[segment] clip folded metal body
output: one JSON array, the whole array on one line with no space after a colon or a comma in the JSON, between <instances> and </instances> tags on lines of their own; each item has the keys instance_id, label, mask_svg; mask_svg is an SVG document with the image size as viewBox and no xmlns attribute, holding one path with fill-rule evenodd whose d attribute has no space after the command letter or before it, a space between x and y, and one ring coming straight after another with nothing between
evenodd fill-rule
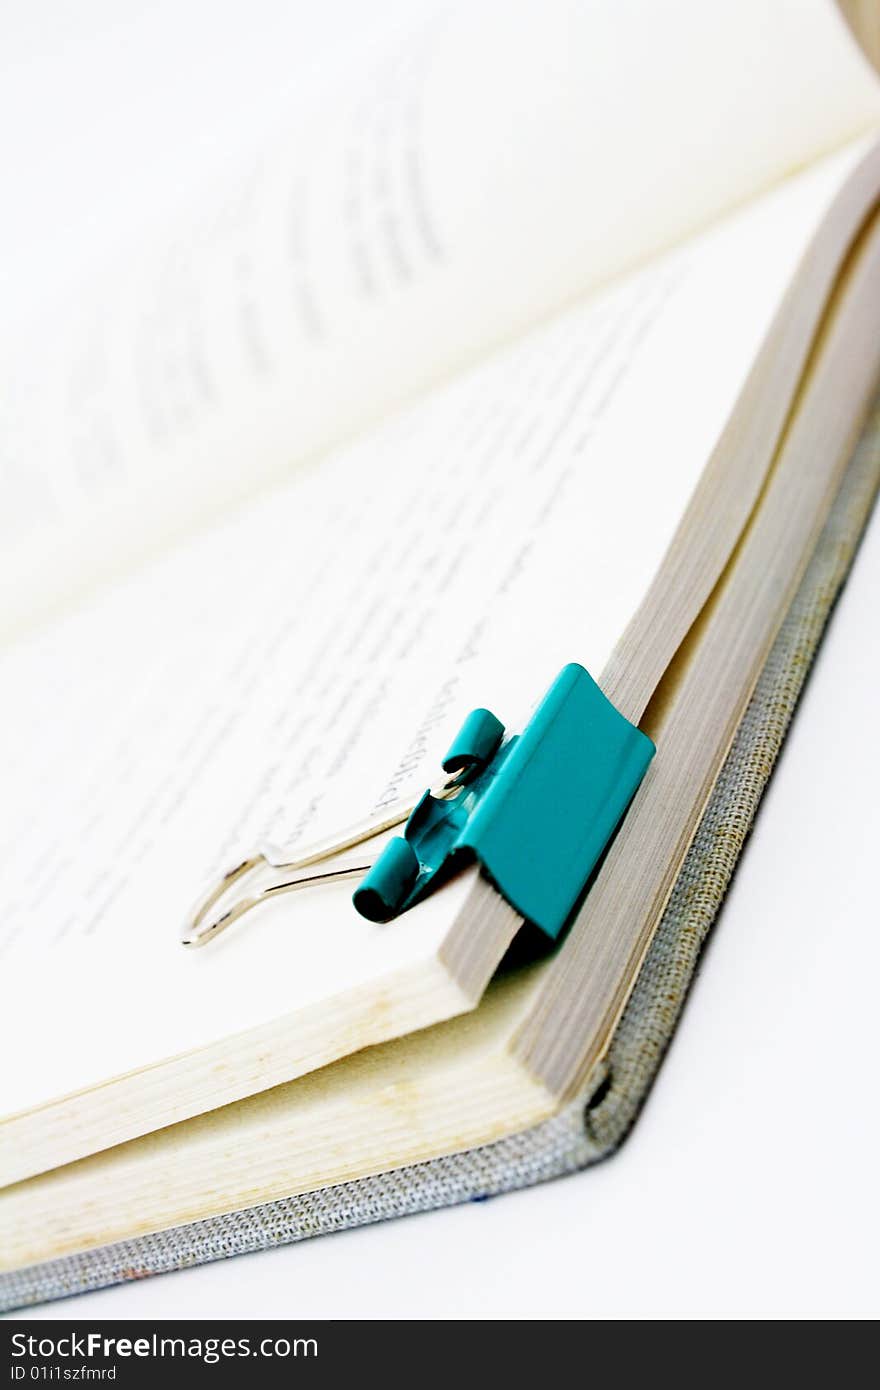
<instances>
[{"instance_id":1,"label":"clip folded metal body","mask_svg":"<svg viewBox=\"0 0 880 1390\"><path fill-rule=\"evenodd\" d=\"M391 840L354 894L355 906L373 920L388 920L412 905L463 863L477 861L501 894L521 915L554 939L561 931L641 781L655 750L652 741L615 709L583 667L571 663L560 673L521 733L504 740L501 724L485 710L471 713L443 765L447 770L467 757L470 776L454 798L439 799L427 791L409 816L404 835Z\"/></svg>"},{"instance_id":2,"label":"clip folded metal body","mask_svg":"<svg viewBox=\"0 0 880 1390\"><path fill-rule=\"evenodd\" d=\"M293 889L343 878L362 879L352 898L358 911L372 921L388 921L407 910L466 863L477 862L502 895L524 918L555 939L571 914L640 783L655 751L652 741L620 713L581 666L572 663L561 671L522 731L505 739L503 724L486 709L469 714L442 764L448 779L415 802L388 807L343 834L284 863L265 850L242 861L202 898L183 930L185 944L201 944L263 901ZM235 884L262 867L278 870L283 878L241 898L217 914L209 915ZM403 835L390 839L374 863L341 861L339 855L406 821Z\"/></svg>"}]
</instances>

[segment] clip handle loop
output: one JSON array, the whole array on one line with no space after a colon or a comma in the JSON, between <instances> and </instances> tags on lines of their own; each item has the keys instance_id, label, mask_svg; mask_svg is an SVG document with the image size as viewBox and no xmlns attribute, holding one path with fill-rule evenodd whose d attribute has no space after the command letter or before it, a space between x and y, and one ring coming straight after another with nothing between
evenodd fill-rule
<instances>
[{"instance_id":1,"label":"clip handle loop","mask_svg":"<svg viewBox=\"0 0 880 1390\"><path fill-rule=\"evenodd\" d=\"M468 714L442 763L443 770L448 773L467 771L469 776L478 774L491 762L501 743L504 733L504 726L498 718L487 709L478 708Z\"/></svg>"},{"instance_id":2,"label":"clip handle loop","mask_svg":"<svg viewBox=\"0 0 880 1390\"><path fill-rule=\"evenodd\" d=\"M369 870L353 896L354 906L361 915L373 922L386 922L397 915L415 885L420 869L419 861L407 839L397 836L386 844L380 856Z\"/></svg>"}]
</instances>

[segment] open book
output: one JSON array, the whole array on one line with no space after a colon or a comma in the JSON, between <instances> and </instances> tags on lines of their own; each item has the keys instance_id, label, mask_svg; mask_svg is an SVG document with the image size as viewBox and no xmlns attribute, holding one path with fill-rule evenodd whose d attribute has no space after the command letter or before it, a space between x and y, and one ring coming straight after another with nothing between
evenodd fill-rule
<instances>
[{"instance_id":1,"label":"open book","mask_svg":"<svg viewBox=\"0 0 880 1390\"><path fill-rule=\"evenodd\" d=\"M268 147L257 165L130 266L84 294L15 351L0 428L3 476L3 844L0 933L0 1248L5 1269L470 1147L539 1123L601 1075L602 1060L739 721L829 511L880 368L880 232L871 216L880 195L880 87L831 0L660 5L537 3L442 10L320 120ZM485 705L516 728L565 662L582 662L619 710L653 738L658 752L582 904L555 947L539 938L474 867L387 924L358 917L345 882L278 898L199 951L180 946L179 927L199 889L261 841L296 848L434 782L443 753L468 709Z\"/></svg>"}]
</instances>

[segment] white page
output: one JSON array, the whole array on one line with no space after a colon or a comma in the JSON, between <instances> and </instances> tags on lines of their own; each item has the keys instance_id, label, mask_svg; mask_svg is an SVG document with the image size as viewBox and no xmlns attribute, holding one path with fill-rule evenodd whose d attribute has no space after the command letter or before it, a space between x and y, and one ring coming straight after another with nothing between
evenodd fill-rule
<instances>
[{"instance_id":1,"label":"white page","mask_svg":"<svg viewBox=\"0 0 880 1390\"><path fill-rule=\"evenodd\" d=\"M631 0L525 0L515 5L480 0L437 16L324 113L290 131L226 189L199 199L197 217L181 222L169 239L35 330L34 341L0 345L5 387L0 412L0 581L7 599L0 626L17 625L160 544L331 443L590 288L610 278L880 120L877 84L830 0L685 0L654 6Z\"/></svg>"},{"instance_id":2,"label":"white page","mask_svg":"<svg viewBox=\"0 0 880 1390\"><path fill-rule=\"evenodd\" d=\"M0 1048L18 1063L3 1070L1 1114L225 1037L413 961L432 959L459 901L450 889L388 926L375 927L354 914L345 884L283 899L199 952L186 953L176 941L181 916L204 879L263 836L280 843L332 829L411 784L428 784L458 723L471 706L483 703L514 724L569 659L598 674L653 576L822 211L860 155L861 147L806 173L701 239L553 322L264 501L114 589L99 602L9 649L2 660L2 976Z\"/></svg>"}]
</instances>

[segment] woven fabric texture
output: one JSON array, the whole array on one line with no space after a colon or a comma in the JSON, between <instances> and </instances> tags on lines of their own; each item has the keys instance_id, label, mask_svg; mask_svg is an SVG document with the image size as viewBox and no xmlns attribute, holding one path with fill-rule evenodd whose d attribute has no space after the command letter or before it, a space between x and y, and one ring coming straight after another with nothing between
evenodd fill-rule
<instances>
[{"instance_id":1,"label":"woven fabric texture","mask_svg":"<svg viewBox=\"0 0 880 1390\"><path fill-rule=\"evenodd\" d=\"M708 805L611 1046L604 1082L592 1097L583 1096L551 1120L525 1132L473 1150L123 1242L0 1276L0 1310L7 1310L326 1233L513 1190L573 1172L606 1157L622 1143L643 1104L675 1028L706 936L717 916L832 609L851 564L880 480L880 401L856 451L804 579L776 641Z\"/></svg>"}]
</instances>

